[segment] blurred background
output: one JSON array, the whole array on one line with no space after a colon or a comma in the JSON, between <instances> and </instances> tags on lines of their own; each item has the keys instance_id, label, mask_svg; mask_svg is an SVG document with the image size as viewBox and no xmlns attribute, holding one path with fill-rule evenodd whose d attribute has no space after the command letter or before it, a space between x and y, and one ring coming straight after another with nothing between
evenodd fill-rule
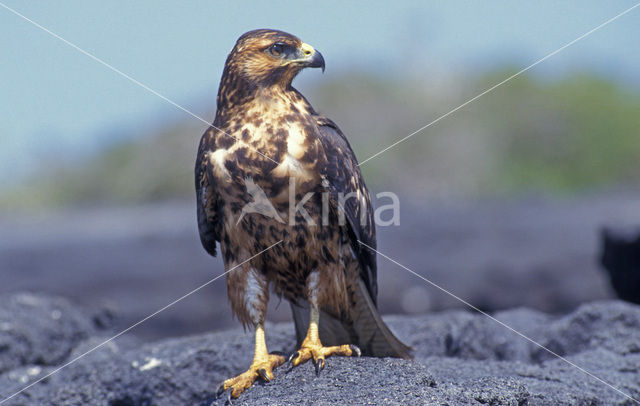
<instances>
[{"instance_id":1,"label":"blurred background","mask_svg":"<svg viewBox=\"0 0 640 406\"><path fill-rule=\"evenodd\" d=\"M600 228L606 225L623 226L640 223L640 9L636 9L388 151L361 165L371 192L394 191L401 199L400 225L378 228L380 251L487 312L521 305L555 313L571 310L582 302L614 297L606 276L598 264ZM222 259L209 257L200 245L195 218L193 167L198 142L207 125L0 6L0 111L0 292L23 290L61 294L89 308L108 305L117 315L116 326L123 329L223 272ZM69 1L62 3L2 0L6 5L210 122L214 117L217 86L227 54L240 34L254 28L276 28L293 33L323 52L328 71L306 70L293 82L317 109L339 124L362 161L633 5L635 1L566 3L493 1L320 3L288 2L244 3L125 1L105 2ZM219 280L133 330L133 334L149 339L234 327L223 281ZM465 306L379 256L380 307L383 313L422 313ZM273 297L268 317L272 321L290 320L288 304Z\"/></svg>"}]
</instances>

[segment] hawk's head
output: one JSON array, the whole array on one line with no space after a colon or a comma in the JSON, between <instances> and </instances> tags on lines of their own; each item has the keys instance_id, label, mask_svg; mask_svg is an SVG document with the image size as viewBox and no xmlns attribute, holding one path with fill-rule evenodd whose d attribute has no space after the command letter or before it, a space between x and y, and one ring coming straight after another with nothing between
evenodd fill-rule
<instances>
[{"instance_id":1,"label":"hawk's head","mask_svg":"<svg viewBox=\"0 0 640 406\"><path fill-rule=\"evenodd\" d=\"M253 86L264 87L276 85L289 86L294 77L305 67L321 67L324 72L325 64L322 54L293 35L278 30L260 29L247 32L240 37L228 57L225 68L225 74L233 74L243 79Z\"/></svg>"}]
</instances>

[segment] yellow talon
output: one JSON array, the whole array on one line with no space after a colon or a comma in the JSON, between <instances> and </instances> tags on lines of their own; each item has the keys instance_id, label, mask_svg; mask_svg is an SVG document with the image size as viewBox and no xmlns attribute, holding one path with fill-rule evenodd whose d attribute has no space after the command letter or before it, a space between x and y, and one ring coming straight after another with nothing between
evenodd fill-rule
<instances>
[{"instance_id":1,"label":"yellow talon","mask_svg":"<svg viewBox=\"0 0 640 406\"><path fill-rule=\"evenodd\" d=\"M273 370L285 362L285 357L278 354L268 354L264 336L264 329L262 325L258 325L256 329L256 340L254 358L248 370L238 376L225 380L218 390L218 397L227 390L231 390L230 394L233 398L237 398L247 389L252 386L258 377L261 377L264 381L269 382L274 379L274 375Z\"/></svg>"},{"instance_id":2,"label":"yellow talon","mask_svg":"<svg viewBox=\"0 0 640 406\"><path fill-rule=\"evenodd\" d=\"M351 356L353 355L360 356L360 351L357 346L348 344L337 346L324 347L319 339L318 330L318 324L319 316L318 311L312 308L311 311L309 328L307 334L300 347L294 354L292 354L289 360L294 367L302 364L313 358L317 375L325 367L325 358L333 355L346 356Z\"/></svg>"}]
</instances>

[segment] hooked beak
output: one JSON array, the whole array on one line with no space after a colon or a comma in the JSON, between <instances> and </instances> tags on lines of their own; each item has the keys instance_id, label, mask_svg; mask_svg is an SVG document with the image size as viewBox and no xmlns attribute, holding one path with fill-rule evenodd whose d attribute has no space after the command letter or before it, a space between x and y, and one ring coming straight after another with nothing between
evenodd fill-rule
<instances>
[{"instance_id":1,"label":"hooked beak","mask_svg":"<svg viewBox=\"0 0 640 406\"><path fill-rule=\"evenodd\" d=\"M317 68L322 68L323 73L325 69L325 61L321 53L313 48L313 47L305 43L303 43L300 48L301 58L297 60L302 63L304 67Z\"/></svg>"}]
</instances>

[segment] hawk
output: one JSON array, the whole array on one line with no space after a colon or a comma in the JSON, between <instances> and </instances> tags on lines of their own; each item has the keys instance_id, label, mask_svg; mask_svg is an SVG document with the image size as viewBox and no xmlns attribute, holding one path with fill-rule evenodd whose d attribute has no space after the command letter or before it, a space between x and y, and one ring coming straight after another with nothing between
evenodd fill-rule
<instances>
[{"instance_id":1,"label":"hawk","mask_svg":"<svg viewBox=\"0 0 640 406\"><path fill-rule=\"evenodd\" d=\"M222 383L219 394L228 390L230 396L237 397L259 378L270 382L274 377L273 370L287 361L282 354L268 352L265 341L264 322L270 290L291 303L299 349L288 359L294 367L313 359L317 374L324 368L325 358L332 355L392 357L411 358L410 348L397 339L382 320L377 310L376 253L365 246L376 248L373 210L369 194L354 154L345 136L334 122L315 111L302 94L292 87L292 80L305 67L325 69L325 62L321 53L291 34L276 30L261 29L248 32L240 36L226 61L218 92L216 116L212 126L201 136L195 168L198 228L202 244L209 254L216 256L218 242L225 266L228 297L233 313L244 326L255 329L255 349L253 361L247 371ZM267 207L266 213L259 211L259 207Z\"/></svg>"}]
</instances>

